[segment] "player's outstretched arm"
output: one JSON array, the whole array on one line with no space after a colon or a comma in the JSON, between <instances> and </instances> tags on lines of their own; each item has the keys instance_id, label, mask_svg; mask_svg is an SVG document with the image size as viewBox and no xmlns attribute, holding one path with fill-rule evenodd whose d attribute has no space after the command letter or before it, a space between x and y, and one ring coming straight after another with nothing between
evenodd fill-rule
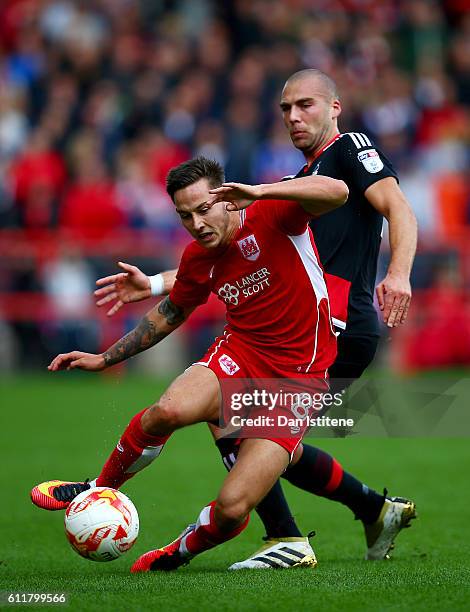
<instances>
[{"instance_id":1,"label":"player's outstretched arm","mask_svg":"<svg viewBox=\"0 0 470 612\"><path fill-rule=\"evenodd\" d=\"M253 202L261 197L260 185L250 185L232 182L222 183L220 187L211 189L209 192L213 197L211 205L217 202L224 201L228 202L226 208L230 211L243 210L250 206Z\"/></svg>"},{"instance_id":2,"label":"player's outstretched arm","mask_svg":"<svg viewBox=\"0 0 470 612\"><path fill-rule=\"evenodd\" d=\"M48 368L51 371L78 369L89 371L99 371L123 361L157 344L183 323L190 314L191 310L184 310L172 302L168 296L144 316L137 326L103 353L98 355L75 351L65 354L61 354L54 358Z\"/></svg>"},{"instance_id":3,"label":"player's outstretched arm","mask_svg":"<svg viewBox=\"0 0 470 612\"><path fill-rule=\"evenodd\" d=\"M410 275L417 244L417 223L416 218L406 198L393 177L387 177L370 186L365 193L367 199L388 221L391 258L386 277L377 285L376 290L379 306L382 312L384 322L389 327L395 327L405 322L411 301L411 294Z\"/></svg>"},{"instance_id":4,"label":"player's outstretched arm","mask_svg":"<svg viewBox=\"0 0 470 612\"><path fill-rule=\"evenodd\" d=\"M220 187L210 191L218 201L226 200L230 203L226 206L228 210L235 210L248 207L254 200L269 199L295 200L308 212L314 216L320 215L330 211L344 204L347 200L349 192L347 185L344 181L322 176L309 176L270 184L263 184L251 186L239 183L225 183Z\"/></svg>"},{"instance_id":5,"label":"player's outstretched arm","mask_svg":"<svg viewBox=\"0 0 470 612\"><path fill-rule=\"evenodd\" d=\"M107 316L112 316L125 304L144 300L156 295L168 295L173 287L176 276L176 270L165 271L152 277L145 275L138 267L122 262L118 262L118 266L124 271L120 273L98 279L96 283L100 288L95 291L96 305L100 307L114 302L111 307L107 312Z\"/></svg>"}]
</instances>

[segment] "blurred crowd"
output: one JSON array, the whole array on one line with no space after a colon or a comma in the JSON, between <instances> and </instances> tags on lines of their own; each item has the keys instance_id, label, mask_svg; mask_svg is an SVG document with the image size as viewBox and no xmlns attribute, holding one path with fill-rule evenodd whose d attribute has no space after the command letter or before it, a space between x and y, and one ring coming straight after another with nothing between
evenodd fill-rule
<instances>
[{"instance_id":1,"label":"blurred crowd","mask_svg":"<svg viewBox=\"0 0 470 612\"><path fill-rule=\"evenodd\" d=\"M405 191L419 220L422 246L429 249L437 241L448 243L470 224L470 195L468 179L470 152L470 0L455 0L175 0L2 0L0 7L0 225L4 228L68 228L84 234L97 230L110 233L123 228L149 229L163 245L179 243L181 229L163 188L168 168L194 155L203 154L224 163L228 179L249 182L269 182L298 170L304 159L293 147L280 120L279 97L285 79L299 68L316 67L330 74L338 82L343 108L339 129L367 132L395 164ZM436 267L432 258L418 266L417 286L430 286ZM91 279L97 271L79 256L74 267L82 268L78 277ZM4 291L16 288L14 276L2 266L0 288ZM35 279L30 286L51 292L51 282ZM461 284L468 280L463 273L456 281ZM70 253L62 264L70 267Z\"/></svg>"}]
</instances>

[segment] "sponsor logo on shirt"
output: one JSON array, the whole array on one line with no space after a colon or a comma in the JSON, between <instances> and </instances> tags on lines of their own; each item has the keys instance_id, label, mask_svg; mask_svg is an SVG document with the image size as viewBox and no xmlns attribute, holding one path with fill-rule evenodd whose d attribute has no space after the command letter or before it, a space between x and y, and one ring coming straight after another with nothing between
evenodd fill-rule
<instances>
[{"instance_id":1,"label":"sponsor logo on shirt","mask_svg":"<svg viewBox=\"0 0 470 612\"><path fill-rule=\"evenodd\" d=\"M255 237L253 233L245 238L237 241L239 247L244 258L254 262L258 258L260 254L260 250Z\"/></svg>"},{"instance_id":2,"label":"sponsor logo on shirt","mask_svg":"<svg viewBox=\"0 0 470 612\"><path fill-rule=\"evenodd\" d=\"M383 169L384 165L378 153L375 149L368 149L358 154L358 159L363 165L366 170L370 173L378 173Z\"/></svg>"},{"instance_id":3,"label":"sponsor logo on shirt","mask_svg":"<svg viewBox=\"0 0 470 612\"><path fill-rule=\"evenodd\" d=\"M219 358L219 364L222 370L228 375L233 376L240 368L237 363L235 363L228 355L224 354Z\"/></svg>"},{"instance_id":4,"label":"sponsor logo on shirt","mask_svg":"<svg viewBox=\"0 0 470 612\"><path fill-rule=\"evenodd\" d=\"M239 300L238 298L240 291L234 286L229 283L225 283L218 291L218 295L224 300L226 304L238 305Z\"/></svg>"},{"instance_id":5,"label":"sponsor logo on shirt","mask_svg":"<svg viewBox=\"0 0 470 612\"><path fill-rule=\"evenodd\" d=\"M241 295L246 298L259 293L270 285L269 280L270 273L268 269L264 267L252 273L234 281L234 284L226 283L219 288L218 295L223 299L226 304L238 305Z\"/></svg>"}]
</instances>

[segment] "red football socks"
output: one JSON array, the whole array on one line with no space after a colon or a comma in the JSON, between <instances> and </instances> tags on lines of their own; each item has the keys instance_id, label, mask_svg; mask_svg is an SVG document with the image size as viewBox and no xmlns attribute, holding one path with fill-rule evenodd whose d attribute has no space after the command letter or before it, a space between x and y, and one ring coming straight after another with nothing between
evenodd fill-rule
<instances>
[{"instance_id":1,"label":"red football socks","mask_svg":"<svg viewBox=\"0 0 470 612\"><path fill-rule=\"evenodd\" d=\"M159 436L147 434L142 430L141 419L146 410L146 408L133 417L123 434L115 449L111 453L96 481L96 486L104 486L118 488L125 482L147 466L158 457L165 443L171 435Z\"/></svg>"},{"instance_id":2,"label":"red football socks","mask_svg":"<svg viewBox=\"0 0 470 612\"><path fill-rule=\"evenodd\" d=\"M182 554L188 555L195 555L210 549L237 536L245 529L249 521L249 515L246 519L240 526L233 530L228 532L221 531L215 522L214 514L215 500L207 506L203 508L198 518L195 529L182 538L179 549Z\"/></svg>"}]
</instances>

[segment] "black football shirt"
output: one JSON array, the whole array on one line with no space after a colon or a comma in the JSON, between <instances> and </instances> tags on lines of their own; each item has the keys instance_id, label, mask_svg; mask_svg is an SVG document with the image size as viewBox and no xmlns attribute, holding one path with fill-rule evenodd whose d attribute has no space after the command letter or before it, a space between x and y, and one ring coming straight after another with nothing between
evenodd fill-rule
<instances>
[{"instance_id":1,"label":"black football shirt","mask_svg":"<svg viewBox=\"0 0 470 612\"><path fill-rule=\"evenodd\" d=\"M379 251L382 233L383 217L368 201L364 195L368 187L386 177L393 177L398 181L397 175L390 162L380 150L363 133L345 133L338 135L326 145L313 162L301 169L295 178L317 174L343 180L349 188L349 196L346 204L311 221L315 241L325 273L331 303L333 322L348 335L380 335L377 314L373 304Z\"/></svg>"}]
</instances>

